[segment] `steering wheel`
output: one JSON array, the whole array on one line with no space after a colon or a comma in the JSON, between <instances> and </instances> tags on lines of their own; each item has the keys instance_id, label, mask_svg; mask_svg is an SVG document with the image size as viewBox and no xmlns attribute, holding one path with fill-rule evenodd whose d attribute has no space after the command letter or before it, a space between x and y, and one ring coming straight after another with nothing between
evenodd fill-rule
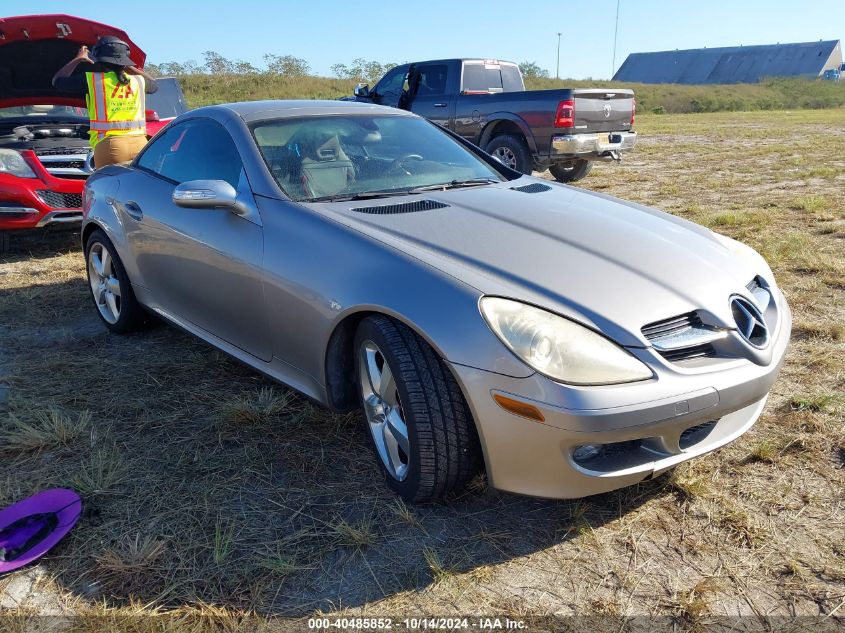
<instances>
[{"instance_id":1,"label":"steering wheel","mask_svg":"<svg viewBox=\"0 0 845 633\"><path fill-rule=\"evenodd\" d=\"M394 172L401 169L406 175L413 175L406 164L409 161L423 161L424 159L420 154L409 153L399 157L393 161L388 168L388 172Z\"/></svg>"}]
</instances>

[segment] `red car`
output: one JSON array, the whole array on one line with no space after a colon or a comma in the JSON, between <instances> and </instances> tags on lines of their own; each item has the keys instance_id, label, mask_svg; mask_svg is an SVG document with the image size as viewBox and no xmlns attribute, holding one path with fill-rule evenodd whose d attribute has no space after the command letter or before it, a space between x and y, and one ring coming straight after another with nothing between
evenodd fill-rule
<instances>
[{"instance_id":1,"label":"red car","mask_svg":"<svg viewBox=\"0 0 845 633\"><path fill-rule=\"evenodd\" d=\"M55 72L75 55L81 45L92 46L99 37L109 35L120 37L130 45L132 58L138 67L143 67L146 55L122 30L85 19L64 15L35 15L0 19L0 253L8 247L10 230L37 228L59 223L69 224L82 222L81 199L85 180L92 172L92 153L88 140L88 116L84 98L67 94L53 88L51 81ZM147 96L147 132L150 137L186 109L181 91L175 79L158 79L158 92Z\"/></svg>"}]
</instances>

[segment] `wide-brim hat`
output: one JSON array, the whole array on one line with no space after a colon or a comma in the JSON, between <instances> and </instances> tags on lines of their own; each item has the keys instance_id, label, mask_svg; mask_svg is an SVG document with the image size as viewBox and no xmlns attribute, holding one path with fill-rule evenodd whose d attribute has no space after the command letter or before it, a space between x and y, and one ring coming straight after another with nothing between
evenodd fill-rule
<instances>
[{"instance_id":1,"label":"wide-brim hat","mask_svg":"<svg viewBox=\"0 0 845 633\"><path fill-rule=\"evenodd\" d=\"M59 542L73 527L79 519L82 509L82 500L75 491L66 489L51 489L36 494L0 511L0 574L22 567L43 555Z\"/></svg>"},{"instance_id":2,"label":"wide-brim hat","mask_svg":"<svg viewBox=\"0 0 845 633\"><path fill-rule=\"evenodd\" d=\"M91 56L94 62L108 63L120 66L133 66L134 62L129 58L130 50L128 45L122 40L116 37L110 36L100 38L91 51Z\"/></svg>"}]
</instances>

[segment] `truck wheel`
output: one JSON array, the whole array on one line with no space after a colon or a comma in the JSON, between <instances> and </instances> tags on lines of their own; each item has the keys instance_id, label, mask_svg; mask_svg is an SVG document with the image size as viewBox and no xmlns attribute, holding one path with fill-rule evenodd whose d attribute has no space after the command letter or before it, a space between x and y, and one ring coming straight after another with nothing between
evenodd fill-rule
<instances>
[{"instance_id":1,"label":"truck wheel","mask_svg":"<svg viewBox=\"0 0 845 633\"><path fill-rule=\"evenodd\" d=\"M481 468L481 450L472 416L458 384L444 363L427 343L408 327L385 316L371 316L362 321L355 336L356 374L367 429L387 484L405 500L414 504L441 500L451 492L461 490Z\"/></svg>"},{"instance_id":2,"label":"truck wheel","mask_svg":"<svg viewBox=\"0 0 845 633\"><path fill-rule=\"evenodd\" d=\"M552 164L548 169L557 182L574 182L582 179L590 173L592 166L592 161L584 160L576 160L569 163Z\"/></svg>"},{"instance_id":3,"label":"truck wheel","mask_svg":"<svg viewBox=\"0 0 845 633\"><path fill-rule=\"evenodd\" d=\"M512 135L501 135L492 139L486 146L486 151L508 167L524 174L531 174L533 170L533 161L529 150L524 140L520 137Z\"/></svg>"}]
</instances>

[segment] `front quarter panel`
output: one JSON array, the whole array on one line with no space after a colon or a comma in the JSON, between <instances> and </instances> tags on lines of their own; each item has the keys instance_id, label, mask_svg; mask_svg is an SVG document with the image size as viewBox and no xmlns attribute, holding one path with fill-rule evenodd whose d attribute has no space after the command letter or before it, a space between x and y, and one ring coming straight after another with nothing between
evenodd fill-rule
<instances>
[{"instance_id":1,"label":"front quarter panel","mask_svg":"<svg viewBox=\"0 0 845 633\"><path fill-rule=\"evenodd\" d=\"M515 377L529 376L534 372L513 356L492 333L481 317L478 306L479 291L389 246L303 206L291 202L258 198L265 231L265 293L274 341L274 355L325 384L325 354L333 329L347 317L356 313L373 311L390 315L407 324L430 343L441 356L454 363L482 368Z\"/></svg>"}]
</instances>

